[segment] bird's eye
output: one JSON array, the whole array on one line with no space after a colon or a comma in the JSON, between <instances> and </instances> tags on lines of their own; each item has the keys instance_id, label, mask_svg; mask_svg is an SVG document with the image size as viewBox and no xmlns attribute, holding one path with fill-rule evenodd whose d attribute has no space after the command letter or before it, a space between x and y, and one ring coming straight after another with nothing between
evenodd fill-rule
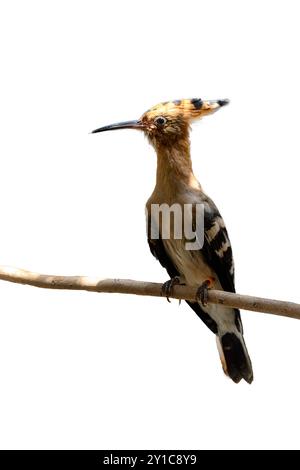
<instances>
[{"instance_id":1,"label":"bird's eye","mask_svg":"<svg viewBox=\"0 0 300 470\"><path fill-rule=\"evenodd\" d=\"M165 117L159 116L154 119L154 123L159 125L160 126L164 126L162 125L166 124L167 120Z\"/></svg>"}]
</instances>

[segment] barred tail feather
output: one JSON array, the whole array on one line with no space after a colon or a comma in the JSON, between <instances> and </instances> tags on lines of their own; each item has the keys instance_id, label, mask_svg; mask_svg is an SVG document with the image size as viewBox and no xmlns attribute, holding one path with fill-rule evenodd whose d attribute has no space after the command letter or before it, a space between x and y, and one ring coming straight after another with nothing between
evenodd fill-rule
<instances>
[{"instance_id":1,"label":"barred tail feather","mask_svg":"<svg viewBox=\"0 0 300 470\"><path fill-rule=\"evenodd\" d=\"M242 335L238 333L227 332L220 337L217 335L217 344L224 373L230 377L236 384L242 379L251 384L253 380L253 372L250 358Z\"/></svg>"}]
</instances>

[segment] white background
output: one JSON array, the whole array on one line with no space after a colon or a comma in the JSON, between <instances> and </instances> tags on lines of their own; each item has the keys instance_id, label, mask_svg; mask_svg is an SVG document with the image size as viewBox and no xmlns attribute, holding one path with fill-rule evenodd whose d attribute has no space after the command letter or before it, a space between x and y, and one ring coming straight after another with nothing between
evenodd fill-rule
<instances>
[{"instance_id":1,"label":"white background","mask_svg":"<svg viewBox=\"0 0 300 470\"><path fill-rule=\"evenodd\" d=\"M151 1L72 1L2 1L0 12L1 75L0 98L0 196L1 206L0 263L48 273L76 274L164 281L168 276L148 251L144 223L144 204L154 187L156 162L154 152L139 132L125 131L88 135L91 129L117 121L137 118L149 107L163 100L193 97L231 99L231 105L193 126L192 151L195 173L224 216L234 249L238 292L300 302L299 145L299 6L297 1ZM0 282L0 447L15 448L181 449L299 448L300 322L256 313L242 313L247 343L253 362L255 380L251 386L245 383L235 384L223 376L213 335L186 305L153 298L43 290Z\"/></svg>"}]
</instances>

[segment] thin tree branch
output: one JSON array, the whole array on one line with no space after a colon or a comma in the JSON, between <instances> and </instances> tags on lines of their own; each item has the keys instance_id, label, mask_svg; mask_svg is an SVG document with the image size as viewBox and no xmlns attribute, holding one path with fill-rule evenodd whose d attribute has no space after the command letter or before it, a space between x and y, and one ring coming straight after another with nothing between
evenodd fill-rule
<instances>
[{"instance_id":1,"label":"thin tree branch","mask_svg":"<svg viewBox=\"0 0 300 470\"><path fill-rule=\"evenodd\" d=\"M104 279L81 276L65 276L45 275L11 267L5 266L0 266L0 280L21 284L25 284L41 288L55 289L82 290L101 293L110 293L131 294L147 296L163 297L162 290L162 284L158 283L121 279ZM216 290L209 290L208 299L208 303L217 304L247 310L300 319L300 305L292 302L282 301L237 294ZM197 288L183 285L175 285L172 290L172 294L168 297L176 299L195 300Z\"/></svg>"}]
</instances>

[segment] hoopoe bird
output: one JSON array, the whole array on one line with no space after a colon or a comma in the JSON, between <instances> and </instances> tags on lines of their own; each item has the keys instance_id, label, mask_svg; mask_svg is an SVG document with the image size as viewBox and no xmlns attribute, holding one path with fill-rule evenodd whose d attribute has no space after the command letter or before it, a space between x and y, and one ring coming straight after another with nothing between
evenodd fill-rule
<instances>
[{"instance_id":1,"label":"hoopoe bird","mask_svg":"<svg viewBox=\"0 0 300 470\"><path fill-rule=\"evenodd\" d=\"M253 372L243 335L243 328L239 310L207 303L207 288L213 288L235 293L234 276L234 266L231 245L224 222L215 204L205 193L193 172L190 151L189 129L192 122L197 119L210 114L228 104L229 100L203 100L196 98L160 103L147 111L137 120L118 123L95 129L92 133L121 129L136 129L144 132L157 154L157 168L155 188L146 205L148 217L148 240L151 252L168 272L171 279L164 284L164 292L166 296L170 295L172 287L176 282L198 287L198 294L194 301L187 301L188 304L206 325L216 336L219 354L224 372L237 384L242 379L251 384L253 378ZM191 206L192 210L188 214L190 225L195 227L195 212L193 208L200 203L204 209L203 243L199 249L187 249L184 237L179 238L174 235L174 223L169 237L162 237L161 217L156 215L154 221L151 210L154 204L172 206L176 204L180 207ZM154 226L158 229L158 236L152 236L150 228Z\"/></svg>"}]
</instances>

